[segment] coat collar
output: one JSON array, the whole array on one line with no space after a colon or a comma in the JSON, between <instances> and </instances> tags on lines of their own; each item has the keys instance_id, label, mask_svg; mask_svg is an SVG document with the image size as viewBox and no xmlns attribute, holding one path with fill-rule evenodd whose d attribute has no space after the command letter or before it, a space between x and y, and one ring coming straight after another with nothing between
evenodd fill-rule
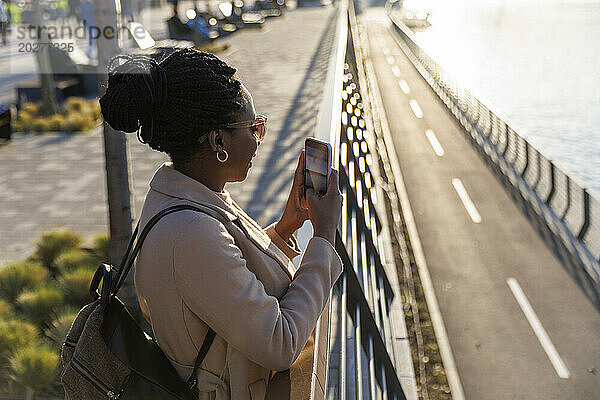
<instances>
[{"instance_id":1,"label":"coat collar","mask_svg":"<svg viewBox=\"0 0 600 400\"><path fill-rule=\"evenodd\" d=\"M207 206L224 216L229 222L234 222L243 230L245 235L263 251L279 264L291 280L295 274L295 269L290 259L275 244L260 226L250 217L231 199L231 205L215 192L203 184L174 169L171 162L166 162L156 171L150 183L151 189L168 196ZM224 189L223 194L230 198L228 191Z\"/></svg>"},{"instance_id":2,"label":"coat collar","mask_svg":"<svg viewBox=\"0 0 600 400\"><path fill-rule=\"evenodd\" d=\"M233 221L239 218L235 209L231 207L228 203L215 192L200 182L180 172L173 168L172 163L166 162L156 171L150 183L150 187L154 190L169 196L206 205L223 215L228 221ZM229 193L224 190L224 193Z\"/></svg>"}]
</instances>

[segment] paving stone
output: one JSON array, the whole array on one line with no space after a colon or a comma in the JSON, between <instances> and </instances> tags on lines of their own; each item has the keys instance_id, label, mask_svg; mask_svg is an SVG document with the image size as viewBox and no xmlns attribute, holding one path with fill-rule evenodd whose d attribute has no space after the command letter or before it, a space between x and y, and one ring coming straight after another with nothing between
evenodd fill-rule
<instances>
[{"instance_id":1,"label":"paving stone","mask_svg":"<svg viewBox=\"0 0 600 400\"><path fill-rule=\"evenodd\" d=\"M265 29L241 31L223 40L230 44L230 49L219 56L236 68L240 77L253 96L257 112L266 114L269 118L267 136L259 148L257 158L245 181L227 184L226 188L240 205L263 226L277 220L281 215L290 190L294 171L305 137L313 135L315 128L333 40L337 10L333 7L308 7L287 12L283 17L267 20ZM102 132L99 128L87 133L75 135L59 133L29 134L15 134L12 141L0 147L0 170L12 172L0 176L0 263L24 258L33 251L35 241L42 232L58 228L68 228L88 238L108 230L108 217ZM168 157L138 142L135 135L128 135L128 153L130 159L133 217L138 218L153 173Z\"/></svg>"}]
</instances>

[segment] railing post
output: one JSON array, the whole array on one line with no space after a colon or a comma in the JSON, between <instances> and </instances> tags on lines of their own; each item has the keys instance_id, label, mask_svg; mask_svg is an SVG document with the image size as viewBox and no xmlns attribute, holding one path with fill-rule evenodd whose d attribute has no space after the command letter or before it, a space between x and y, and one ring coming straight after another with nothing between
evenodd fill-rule
<instances>
[{"instance_id":1,"label":"railing post","mask_svg":"<svg viewBox=\"0 0 600 400\"><path fill-rule=\"evenodd\" d=\"M513 130L513 135L514 137L513 141L515 149L515 154L513 160L510 162L514 165L515 165L518 159L519 153L519 141L516 135L514 135L514 131Z\"/></svg>"},{"instance_id":2,"label":"railing post","mask_svg":"<svg viewBox=\"0 0 600 400\"><path fill-rule=\"evenodd\" d=\"M567 176L566 182L567 198L567 203L565 208L561 216L561 220L564 220L569 210L571 203L571 179Z\"/></svg>"},{"instance_id":3,"label":"railing post","mask_svg":"<svg viewBox=\"0 0 600 400\"><path fill-rule=\"evenodd\" d=\"M554 195L555 191L555 167L554 163L550 162L551 185L551 189L546 199L545 198L545 203L549 205Z\"/></svg>"},{"instance_id":4,"label":"railing post","mask_svg":"<svg viewBox=\"0 0 600 400\"><path fill-rule=\"evenodd\" d=\"M521 174L522 177L524 177L526 173L529 166L529 144L526 140L525 143L525 157L526 161L525 166Z\"/></svg>"},{"instance_id":5,"label":"railing post","mask_svg":"<svg viewBox=\"0 0 600 400\"><path fill-rule=\"evenodd\" d=\"M340 400L346 400L346 387L347 365L346 353L347 329L347 276L348 272L344 271L341 277L342 281L341 290L341 303L340 312L338 316L341 324L340 343L340 359L338 373L338 392Z\"/></svg>"},{"instance_id":6,"label":"railing post","mask_svg":"<svg viewBox=\"0 0 600 400\"><path fill-rule=\"evenodd\" d=\"M356 397L358 400L362 400L363 389L362 374L362 344L360 328L361 328L360 319L360 306L358 302L355 305L355 342L356 364Z\"/></svg>"},{"instance_id":7,"label":"railing post","mask_svg":"<svg viewBox=\"0 0 600 400\"><path fill-rule=\"evenodd\" d=\"M535 190L536 189L541 177L541 156L539 152L537 151L535 151L536 157L537 171L536 178L532 184L532 188Z\"/></svg>"},{"instance_id":8,"label":"railing post","mask_svg":"<svg viewBox=\"0 0 600 400\"><path fill-rule=\"evenodd\" d=\"M507 123L503 121L504 123L504 130L505 146L502 152L503 157L504 157L507 151L509 146L509 142L508 127Z\"/></svg>"},{"instance_id":9,"label":"railing post","mask_svg":"<svg viewBox=\"0 0 600 400\"><path fill-rule=\"evenodd\" d=\"M583 188L583 202L584 218L584 222L577 236L579 240L583 240L586 234L590 224L590 196L587 190Z\"/></svg>"}]
</instances>

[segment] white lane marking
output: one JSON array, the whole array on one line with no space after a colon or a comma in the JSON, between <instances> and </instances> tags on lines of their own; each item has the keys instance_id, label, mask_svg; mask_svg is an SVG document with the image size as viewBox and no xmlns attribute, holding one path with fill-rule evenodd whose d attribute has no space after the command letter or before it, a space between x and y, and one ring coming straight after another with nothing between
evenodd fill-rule
<instances>
[{"instance_id":1,"label":"white lane marking","mask_svg":"<svg viewBox=\"0 0 600 400\"><path fill-rule=\"evenodd\" d=\"M397 156L395 151L390 151L389 156L394 178L400 201L402 213L405 219L411 245L413 249L418 270L433 326L438 340L439 349L454 400L465 400L465 395L445 326L427 264L404 181ZM374 72L374 68L370 60L366 59L365 64L368 81L373 90L370 94L375 109L379 114L385 143L388 149L394 149L394 144L382 100L381 95ZM411 398L416 398L416 390Z\"/></svg>"},{"instance_id":2,"label":"white lane marking","mask_svg":"<svg viewBox=\"0 0 600 400\"><path fill-rule=\"evenodd\" d=\"M388 56L387 55L386 60L390 65L394 64L394 57L390 56Z\"/></svg>"},{"instance_id":3,"label":"white lane marking","mask_svg":"<svg viewBox=\"0 0 600 400\"><path fill-rule=\"evenodd\" d=\"M410 89L406 81L402 79L398 82L401 89L405 94L409 94L410 93Z\"/></svg>"},{"instance_id":4,"label":"white lane marking","mask_svg":"<svg viewBox=\"0 0 600 400\"><path fill-rule=\"evenodd\" d=\"M507 282L512 292L520 306L532 328L550 360L559 377L563 379L568 379L570 374L565 364L561 358L552 342L537 316L520 286L517 280L513 278L508 278Z\"/></svg>"},{"instance_id":5,"label":"white lane marking","mask_svg":"<svg viewBox=\"0 0 600 400\"><path fill-rule=\"evenodd\" d=\"M417 101L413 99L412 98L409 102L409 104L413 112L417 118L423 118L423 113Z\"/></svg>"},{"instance_id":6,"label":"white lane marking","mask_svg":"<svg viewBox=\"0 0 600 400\"><path fill-rule=\"evenodd\" d=\"M452 179L452 183L464 206L471 218L474 223L480 223L482 219L475 206L471 200L461 180L457 178Z\"/></svg>"},{"instance_id":7,"label":"white lane marking","mask_svg":"<svg viewBox=\"0 0 600 400\"><path fill-rule=\"evenodd\" d=\"M401 76L401 72L399 68L395 65L392 66L392 71L395 77L397 77L397 78Z\"/></svg>"},{"instance_id":8,"label":"white lane marking","mask_svg":"<svg viewBox=\"0 0 600 400\"><path fill-rule=\"evenodd\" d=\"M387 56L388 56L390 52L388 48L387 47L383 47L383 49L382 50L384 55Z\"/></svg>"},{"instance_id":9,"label":"white lane marking","mask_svg":"<svg viewBox=\"0 0 600 400\"><path fill-rule=\"evenodd\" d=\"M427 129L425 133L433 149L438 156L442 157L445 153L433 130L429 129Z\"/></svg>"}]
</instances>

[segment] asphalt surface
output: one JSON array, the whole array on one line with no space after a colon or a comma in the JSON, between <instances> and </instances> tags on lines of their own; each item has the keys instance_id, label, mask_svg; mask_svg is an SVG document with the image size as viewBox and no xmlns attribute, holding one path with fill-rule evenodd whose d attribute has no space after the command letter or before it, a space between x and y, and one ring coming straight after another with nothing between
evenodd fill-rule
<instances>
[{"instance_id":1,"label":"asphalt surface","mask_svg":"<svg viewBox=\"0 0 600 400\"><path fill-rule=\"evenodd\" d=\"M473 399L600 399L600 314L587 299L506 192L502 185L478 155L452 116L402 52L382 8L372 8L360 17L369 37L369 56L373 64L401 168L435 290L466 397Z\"/></svg>"}]
</instances>

